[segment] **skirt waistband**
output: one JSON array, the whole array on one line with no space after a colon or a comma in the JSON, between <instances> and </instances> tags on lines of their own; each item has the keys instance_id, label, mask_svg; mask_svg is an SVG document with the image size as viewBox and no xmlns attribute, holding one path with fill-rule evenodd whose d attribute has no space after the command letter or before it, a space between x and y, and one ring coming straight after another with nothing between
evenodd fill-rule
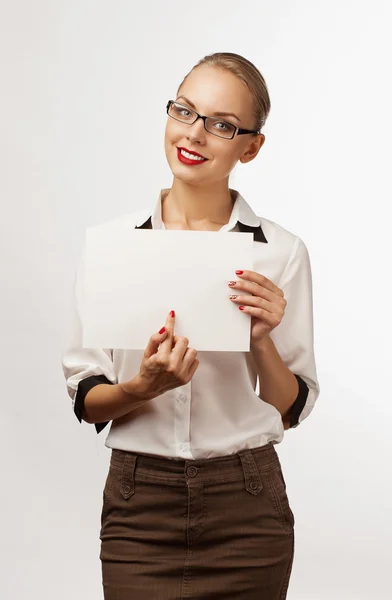
<instances>
[{"instance_id":1,"label":"skirt waistband","mask_svg":"<svg viewBox=\"0 0 392 600\"><path fill-rule=\"evenodd\" d=\"M110 466L114 468L123 468L132 462L139 471L148 472L157 476L161 475L178 477L200 473L207 478L226 477L230 474L238 473L238 469L243 469L245 465L257 465L258 472L269 471L281 465L273 443L270 442L262 446L243 450L231 455L201 459L172 458L150 454L133 452L116 449L112 449Z\"/></svg>"}]
</instances>

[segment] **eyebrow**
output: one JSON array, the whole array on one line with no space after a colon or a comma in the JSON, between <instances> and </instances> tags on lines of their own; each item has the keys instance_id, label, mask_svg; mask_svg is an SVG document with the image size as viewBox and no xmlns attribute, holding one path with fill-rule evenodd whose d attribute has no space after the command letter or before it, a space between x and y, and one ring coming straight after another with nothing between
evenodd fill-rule
<instances>
[{"instance_id":1,"label":"eyebrow","mask_svg":"<svg viewBox=\"0 0 392 600\"><path fill-rule=\"evenodd\" d=\"M239 121L240 123L240 120L236 114L229 112L215 112L212 116L233 117ZM182 95L181 95L176 99L182 98L194 109L196 110L196 107L189 99Z\"/></svg>"}]
</instances>

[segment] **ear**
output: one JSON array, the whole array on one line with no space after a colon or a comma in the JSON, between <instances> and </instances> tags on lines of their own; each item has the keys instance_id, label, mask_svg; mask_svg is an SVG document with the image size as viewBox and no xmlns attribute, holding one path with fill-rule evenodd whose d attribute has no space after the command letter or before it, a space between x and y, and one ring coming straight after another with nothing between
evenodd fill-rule
<instances>
[{"instance_id":1,"label":"ear","mask_svg":"<svg viewBox=\"0 0 392 600\"><path fill-rule=\"evenodd\" d=\"M265 134L259 134L253 138L246 150L240 158L240 162L245 163L249 162L255 158L260 150L265 141Z\"/></svg>"}]
</instances>

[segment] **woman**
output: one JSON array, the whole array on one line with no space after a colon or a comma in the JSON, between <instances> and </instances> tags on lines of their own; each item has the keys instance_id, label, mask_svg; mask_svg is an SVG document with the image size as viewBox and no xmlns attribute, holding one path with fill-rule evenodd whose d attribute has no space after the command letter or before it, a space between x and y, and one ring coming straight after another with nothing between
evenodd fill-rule
<instances>
[{"instance_id":1,"label":"woman","mask_svg":"<svg viewBox=\"0 0 392 600\"><path fill-rule=\"evenodd\" d=\"M97 433L113 420L105 445L113 450L103 495L100 539L103 583L105 600L153 599L158 600L217 598L280 600L286 598L294 552L294 517L288 501L282 469L274 445L282 441L285 429L296 426L310 414L319 393L313 347L312 285L309 255L302 239L265 217L258 217L238 191L229 188L229 176L236 163L254 160L266 138L260 131L270 110L270 101L264 78L252 63L233 53L217 53L203 58L182 81L175 101L168 101L164 151L173 175L172 188L162 190L153 209L134 213L132 223L139 228L254 232L254 271L236 271L228 285L228 300L252 319L250 352L196 352L185 337L175 336L175 309L169 313L163 328L152 335L144 352L81 348L81 289L82 265L78 268L74 317L69 344L63 355L63 369L77 418L95 424Z\"/></svg>"}]
</instances>

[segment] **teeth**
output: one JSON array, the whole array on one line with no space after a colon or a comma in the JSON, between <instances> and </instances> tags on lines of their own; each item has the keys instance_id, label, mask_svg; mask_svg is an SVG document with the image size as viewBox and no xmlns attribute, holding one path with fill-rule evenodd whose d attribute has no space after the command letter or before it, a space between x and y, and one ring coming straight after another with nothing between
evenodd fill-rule
<instances>
[{"instance_id":1,"label":"teeth","mask_svg":"<svg viewBox=\"0 0 392 600\"><path fill-rule=\"evenodd\" d=\"M201 160L199 161L205 160L205 159L199 156L194 155L189 153L182 149L180 151L181 154L189 159L194 160Z\"/></svg>"}]
</instances>

